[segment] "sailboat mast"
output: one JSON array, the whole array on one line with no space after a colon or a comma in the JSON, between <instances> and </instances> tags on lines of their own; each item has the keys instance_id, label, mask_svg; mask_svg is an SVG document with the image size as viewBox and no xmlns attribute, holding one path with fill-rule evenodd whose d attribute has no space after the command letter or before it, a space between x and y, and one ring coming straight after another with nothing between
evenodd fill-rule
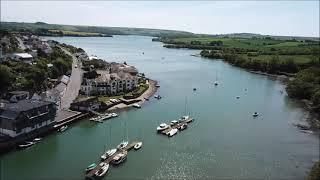
<instances>
[{"instance_id":1,"label":"sailboat mast","mask_svg":"<svg viewBox=\"0 0 320 180\"><path fill-rule=\"evenodd\" d=\"M188 114L187 113L187 97L185 97L185 110L184 115Z\"/></svg>"}]
</instances>

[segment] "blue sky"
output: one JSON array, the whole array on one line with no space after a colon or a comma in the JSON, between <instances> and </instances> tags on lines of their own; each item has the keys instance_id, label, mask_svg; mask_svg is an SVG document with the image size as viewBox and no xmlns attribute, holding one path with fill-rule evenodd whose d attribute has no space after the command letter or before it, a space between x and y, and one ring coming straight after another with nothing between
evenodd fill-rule
<instances>
[{"instance_id":1,"label":"blue sky","mask_svg":"<svg viewBox=\"0 0 320 180\"><path fill-rule=\"evenodd\" d=\"M254 33L274 35L309 36L314 36L319 37L319 1L201 1L128 1L95 1L91 2L85 1L47 1L43 2L39 1L5 1L1 0L1 21L34 22L40 21L50 23L61 24L84 25L106 26L123 27L137 27L167 29L181 30L190 31L195 33L218 34L247 32Z\"/></svg>"}]
</instances>

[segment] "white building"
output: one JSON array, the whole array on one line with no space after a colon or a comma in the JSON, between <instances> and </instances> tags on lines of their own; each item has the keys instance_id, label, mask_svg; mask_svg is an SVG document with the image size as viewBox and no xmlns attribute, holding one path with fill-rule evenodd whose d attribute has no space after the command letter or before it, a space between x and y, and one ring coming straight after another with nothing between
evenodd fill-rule
<instances>
[{"instance_id":1,"label":"white building","mask_svg":"<svg viewBox=\"0 0 320 180\"><path fill-rule=\"evenodd\" d=\"M117 73L109 73L108 71L104 70L96 70L99 75L97 78L93 79L88 79L84 78L82 83L81 86L81 92L86 95L91 95L95 94L102 95L116 95L122 92L126 92L131 91L136 88L138 87L138 77L125 72L121 71Z\"/></svg>"},{"instance_id":2,"label":"white building","mask_svg":"<svg viewBox=\"0 0 320 180\"><path fill-rule=\"evenodd\" d=\"M27 53L14 53L12 56L13 59L18 61L22 61L27 63L31 63L33 60L33 56L31 54Z\"/></svg>"}]
</instances>

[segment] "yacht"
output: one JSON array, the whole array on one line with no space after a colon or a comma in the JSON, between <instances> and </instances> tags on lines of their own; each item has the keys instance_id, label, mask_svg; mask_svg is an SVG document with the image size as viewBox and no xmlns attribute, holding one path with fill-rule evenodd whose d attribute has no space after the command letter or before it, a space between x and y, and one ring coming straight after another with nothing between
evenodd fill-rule
<instances>
[{"instance_id":1,"label":"yacht","mask_svg":"<svg viewBox=\"0 0 320 180\"><path fill-rule=\"evenodd\" d=\"M86 172L88 172L94 169L97 165L94 163L90 164L86 169Z\"/></svg>"},{"instance_id":2,"label":"yacht","mask_svg":"<svg viewBox=\"0 0 320 180\"><path fill-rule=\"evenodd\" d=\"M137 104L139 103L135 103L134 102L133 107L137 108L141 108L141 105Z\"/></svg>"},{"instance_id":3,"label":"yacht","mask_svg":"<svg viewBox=\"0 0 320 180\"><path fill-rule=\"evenodd\" d=\"M168 128L169 126L165 123L160 124L157 128L157 131L160 132Z\"/></svg>"},{"instance_id":4,"label":"yacht","mask_svg":"<svg viewBox=\"0 0 320 180\"><path fill-rule=\"evenodd\" d=\"M117 149L112 149L107 151L101 156L101 160L105 160L110 157L116 153Z\"/></svg>"},{"instance_id":5,"label":"yacht","mask_svg":"<svg viewBox=\"0 0 320 180\"><path fill-rule=\"evenodd\" d=\"M126 151L119 153L113 157L112 163L116 165L120 164L121 163L126 159L127 155L127 151Z\"/></svg>"},{"instance_id":6,"label":"yacht","mask_svg":"<svg viewBox=\"0 0 320 180\"><path fill-rule=\"evenodd\" d=\"M174 120L170 122L170 126L176 125L178 122L177 120Z\"/></svg>"},{"instance_id":7,"label":"yacht","mask_svg":"<svg viewBox=\"0 0 320 180\"><path fill-rule=\"evenodd\" d=\"M128 144L128 141L122 141L117 147L117 149L121 149L125 148Z\"/></svg>"},{"instance_id":8,"label":"yacht","mask_svg":"<svg viewBox=\"0 0 320 180\"><path fill-rule=\"evenodd\" d=\"M139 142L134 145L134 149L137 150L141 148L142 146L142 142Z\"/></svg>"},{"instance_id":9,"label":"yacht","mask_svg":"<svg viewBox=\"0 0 320 180\"><path fill-rule=\"evenodd\" d=\"M34 142L25 142L25 144L21 144L17 146L22 149L22 148L26 148L31 146L35 144Z\"/></svg>"},{"instance_id":10,"label":"yacht","mask_svg":"<svg viewBox=\"0 0 320 180\"><path fill-rule=\"evenodd\" d=\"M171 137L175 135L178 131L178 129L174 128L175 129L171 129L167 134L170 138Z\"/></svg>"},{"instance_id":11,"label":"yacht","mask_svg":"<svg viewBox=\"0 0 320 180\"><path fill-rule=\"evenodd\" d=\"M99 177L103 177L107 172L109 168L109 164L103 162L101 163L100 164L101 168L97 171L95 173L96 176Z\"/></svg>"}]
</instances>

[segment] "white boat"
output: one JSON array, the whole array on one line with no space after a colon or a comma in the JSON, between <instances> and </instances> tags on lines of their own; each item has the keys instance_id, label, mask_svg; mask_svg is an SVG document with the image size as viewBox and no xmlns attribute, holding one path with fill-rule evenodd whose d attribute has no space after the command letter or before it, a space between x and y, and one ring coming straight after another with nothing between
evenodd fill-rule
<instances>
[{"instance_id":1,"label":"white boat","mask_svg":"<svg viewBox=\"0 0 320 180\"><path fill-rule=\"evenodd\" d=\"M170 122L170 126L172 126L178 123L178 121L176 120L174 120Z\"/></svg>"},{"instance_id":2,"label":"white boat","mask_svg":"<svg viewBox=\"0 0 320 180\"><path fill-rule=\"evenodd\" d=\"M159 95L158 95L153 96L157 99L160 99L163 98Z\"/></svg>"},{"instance_id":3,"label":"white boat","mask_svg":"<svg viewBox=\"0 0 320 180\"><path fill-rule=\"evenodd\" d=\"M137 108L141 108L141 105L137 104L139 103L135 103L134 102L133 107Z\"/></svg>"},{"instance_id":4,"label":"white boat","mask_svg":"<svg viewBox=\"0 0 320 180\"><path fill-rule=\"evenodd\" d=\"M167 134L170 138L171 137L175 135L178 131L178 129L174 128L175 129L171 129Z\"/></svg>"},{"instance_id":5,"label":"white boat","mask_svg":"<svg viewBox=\"0 0 320 180\"><path fill-rule=\"evenodd\" d=\"M157 128L158 133L159 132L164 130L168 128L169 126L165 123L160 124Z\"/></svg>"},{"instance_id":6,"label":"white boat","mask_svg":"<svg viewBox=\"0 0 320 180\"><path fill-rule=\"evenodd\" d=\"M66 125L64 126L63 126L59 128L59 132L63 132L69 127Z\"/></svg>"},{"instance_id":7,"label":"white boat","mask_svg":"<svg viewBox=\"0 0 320 180\"><path fill-rule=\"evenodd\" d=\"M185 122L185 121L189 122L193 121L193 117L192 119L191 117L186 115L187 116L182 116L179 120L179 122Z\"/></svg>"},{"instance_id":8,"label":"white boat","mask_svg":"<svg viewBox=\"0 0 320 180\"><path fill-rule=\"evenodd\" d=\"M183 123L178 129L181 131L187 128L187 123Z\"/></svg>"},{"instance_id":9,"label":"white boat","mask_svg":"<svg viewBox=\"0 0 320 180\"><path fill-rule=\"evenodd\" d=\"M96 176L99 177L103 177L107 172L109 168L109 164L103 162L101 163L100 164L101 168L97 171L95 173Z\"/></svg>"},{"instance_id":10,"label":"white boat","mask_svg":"<svg viewBox=\"0 0 320 180\"><path fill-rule=\"evenodd\" d=\"M94 163L90 164L85 170L87 172L88 172L94 169L97 165Z\"/></svg>"},{"instance_id":11,"label":"white boat","mask_svg":"<svg viewBox=\"0 0 320 180\"><path fill-rule=\"evenodd\" d=\"M255 117L259 116L259 113L255 112L253 113L253 117Z\"/></svg>"},{"instance_id":12,"label":"white boat","mask_svg":"<svg viewBox=\"0 0 320 180\"><path fill-rule=\"evenodd\" d=\"M112 149L107 151L101 156L101 160L105 160L110 157L116 153L117 149Z\"/></svg>"},{"instance_id":13,"label":"white boat","mask_svg":"<svg viewBox=\"0 0 320 180\"><path fill-rule=\"evenodd\" d=\"M119 153L113 157L112 163L116 165L120 164L121 163L126 159L127 155L127 151L123 151L125 152Z\"/></svg>"},{"instance_id":14,"label":"white boat","mask_svg":"<svg viewBox=\"0 0 320 180\"><path fill-rule=\"evenodd\" d=\"M134 149L137 150L141 148L142 146L142 142L139 142L134 145Z\"/></svg>"},{"instance_id":15,"label":"white boat","mask_svg":"<svg viewBox=\"0 0 320 180\"><path fill-rule=\"evenodd\" d=\"M128 141L122 141L117 147L117 149L121 149L125 148L128 144Z\"/></svg>"},{"instance_id":16,"label":"white boat","mask_svg":"<svg viewBox=\"0 0 320 180\"><path fill-rule=\"evenodd\" d=\"M116 113L111 113L112 118L113 117L117 117L119 115Z\"/></svg>"},{"instance_id":17,"label":"white boat","mask_svg":"<svg viewBox=\"0 0 320 180\"><path fill-rule=\"evenodd\" d=\"M112 114L106 113L106 115L105 113L101 119L105 120L113 117Z\"/></svg>"},{"instance_id":18,"label":"white boat","mask_svg":"<svg viewBox=\"0 0 320 180\"><path fill-rule=\"evenodd\" d=\"M39 138L35 138L34 137L33 142L39 142L43 139Z\"/></svg>"},{"instance_id":19,"label":"white boat","mask_svg":"<svg viewBox=\"0 0 320 180\"><path fill-rule=\"evenodd\" d=\"M20 148L26 148L31 146L35 144L34 142L25 142L25 144L21 144L17 146Z\"/></svg>"}]
</instances>

